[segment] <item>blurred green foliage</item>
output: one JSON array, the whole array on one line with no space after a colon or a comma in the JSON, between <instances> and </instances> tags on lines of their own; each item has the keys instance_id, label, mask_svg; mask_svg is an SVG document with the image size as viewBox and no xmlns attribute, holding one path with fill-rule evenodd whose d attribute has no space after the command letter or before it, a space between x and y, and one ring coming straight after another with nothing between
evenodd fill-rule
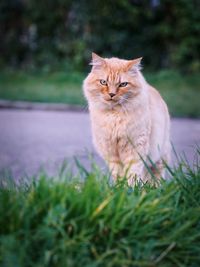
<instances>
[{"instance_id":1,"label":"blurred green foliage","mask_svg":"<svg viewBox=\"0 0 200 267\"><path fill-rule=\"evenodd\" d=\"M27 101L49 103L64 103L72 105L81 105L85 110L86 106L86 102L82 90L82 83L85 76L83 73L79 73L74 71L72 72L64 70L55 72L42 72L40 68L38 71L32 72L17 70L2 70L0 73L0 100ZM194 73L189 75L181 75L178 71L170 70L162 70L155 72L144 72L144 75L148 82L156 88L161 94L168 106L171 115L177 117L183 117L200 118L200 107L199 103L200 95L200 77L198 73Z\"/></svg>"},{"instance_id":2,"label":"blurred green foliage","mask_svg":"<svg viewBox=\"0 0 200 267\"><path fill-rule=\"evenodd\" d=\"M192 72L197 72L200 68L200 24L200 0L140 0L115 0L111 1L101 0L90 0L86 1L82 0L31 0L27 1L21 0L2 0L0 3L0 51L1 55L0 66L8 65L13 67L36 68L41 67L47 69L46 70L63 66L69 69L84 70L90 57L91 51L98 53L105 56L115 56L125 58L144 57L144 63L149 69L156 70L162 68L178 68L183 71Z\"/></svg>"},{"instance_id":3,"label":"blurred green foliage","mask_svg":"<svg viewBox=\"0 0 200 267\"><path fill-rule=\"evenodd\" d=\"M200 267L200 225L199 221L200 201L200 168L197 157L193 169L188 166L187 162L181 161L177 168L168 168L170 180L161 180L161 184L157 188L149 183L137 182L133 189L128 187L125 179L119 180L114 187L109 184L109 173L104 175L93 161L92 168L89 172L77 161L78 172L76 176L71 175L69 168L61 167L58 175L53 178L44 173L39 174L37 178L31 183L32 177L26 177L17 187L13 181L14 177L0 175L0 267L7 267L148 267ZM152 184L156 181L152 179Z\"/></svg>"}]
</instances>

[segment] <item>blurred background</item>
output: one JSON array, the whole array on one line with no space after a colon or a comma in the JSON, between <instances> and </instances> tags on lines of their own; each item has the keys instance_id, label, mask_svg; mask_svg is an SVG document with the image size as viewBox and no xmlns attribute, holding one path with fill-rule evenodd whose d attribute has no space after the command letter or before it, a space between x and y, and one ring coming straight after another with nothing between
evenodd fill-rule
<instances>
[{"instance_id":1,"label":"blurred background","mask_svg":"<svg viewBox=\"0 0 200 267\"><path fill-rule=\"evenodd\" d=\"M188 119L178 119L172 120L172 140L176 146L178 152L185 151L191 162L193 161L193 153L194 145L200 144L200 120L188 120L200 117L200 0L110 0L56 0L0 0L0 108L4 107L0 112L0 168L13 168L15 174L25 170L36 170L40 164L53 165L62 162L66 157L72 158L75 154L84 158L87 153L83 152L84 148L92 150L90 127L88 114L67 112L63 113L55 112L55 106L65 110L66 104L70 104L70 109L79 106L79 110L85 110L86 104L82 91L82 82L90 68L91 52L107 57L113 56L128 59L142 57L143 73L148 82L158 89L168 105L171 116L178 118L183 117ZM23 108L31 108L34 102L43 103L47 109L52 108L52 112L6 110L14 103ZM23 103L29 103L28 106L18 102Z\"/></svg>"},{"instance_id":2,"label":"blurred background","mask_svg":"<svg viewBox=\"0 0 200 267\"><path fill-rule=\"evenodd\" d=\"M144 72L147 80L159 89L169 106L171 114L175 116L200 117L199 101L200 97L200 0L117 0L113 1L99 0L79 0L0 0L0 66L1 70L0 79L0 99L23 100L45 102L62 102L72 104L84 105L85 101L81 92L81 83L88 69L92 51L107 57L113 56L130 59L143 56Z\"/></svg>"}]
</instances>

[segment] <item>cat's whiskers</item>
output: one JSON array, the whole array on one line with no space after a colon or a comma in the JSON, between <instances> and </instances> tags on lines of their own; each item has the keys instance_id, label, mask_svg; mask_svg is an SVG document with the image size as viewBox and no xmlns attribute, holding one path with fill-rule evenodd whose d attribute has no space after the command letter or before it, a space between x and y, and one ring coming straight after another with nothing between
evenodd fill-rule
<instances>
[{"instance_id":1,"label":"cat's whiskers","mask_svg":"<svg viewBox=\"0 0 200 267\"><path fill-rule=\"evenodd\" d=\"M126 115L128 115L128 111L126 107L126 104L131 102L129 101L130 100L126 98L126 96L122 96L120 100L122 101L119 101L119 105L120 104L122 109Z\"/></svg>"},{"instance_id":2,"label":"cat's whiskers","mask_svg":"<svg viewBox=\"0 0 200 267\"><path fill-rule=\"evenodd\" d=\"M121 107L126 116L128 116L128 112L125 106L125 104L124 106L121 102Z\"/></svg>"},{"instance_id":3,"label":"cat's whiskers","mask_svg":"<svg viewBox=\"0 0 200 267\"><path fill-rule=\"evenodd\" d=\"M121 104L123 104L123 101L126 101L126 103L130 103L129 99L127 99L127 98L122 96L120 100L123 100L118 102Z\"/></svg>"},{"instance_id":4,"label":"cat's whiskers","mask_svg":"<svg viewBox=\"0 0 200 267\"><path fill-rule=\"evenodd\" d=\"M125 114L126 116L127 114L127 112L124 106L122 104L121 107L123 111Z\"/></svg>"}]
</instances>

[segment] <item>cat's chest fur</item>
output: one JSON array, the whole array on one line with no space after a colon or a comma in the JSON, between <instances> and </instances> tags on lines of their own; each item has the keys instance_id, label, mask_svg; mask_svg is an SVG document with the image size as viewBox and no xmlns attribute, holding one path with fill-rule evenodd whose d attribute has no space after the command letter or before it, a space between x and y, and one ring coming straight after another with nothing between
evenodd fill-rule
<instances>
[{"instance_id":1,"label":"cat's chest fur","mask_svg":"<svg viewBox=\"0 0 200 267\"><path fill-rule=\"evenodd\" d=\"M96 147L100 154L104 157L120 157L120 155L124 154L125 150L131 147L131 148L139 142L141 136L147 136L147 132L142 131L147 128L143 126L144 122L145 121L141 120L140 121L136 120L132 114L128 114L113 112L113 111L102 114L92 114L93 119L92 120L92 127L94 139L94 143Z\"/></svg>"}]
</instances>

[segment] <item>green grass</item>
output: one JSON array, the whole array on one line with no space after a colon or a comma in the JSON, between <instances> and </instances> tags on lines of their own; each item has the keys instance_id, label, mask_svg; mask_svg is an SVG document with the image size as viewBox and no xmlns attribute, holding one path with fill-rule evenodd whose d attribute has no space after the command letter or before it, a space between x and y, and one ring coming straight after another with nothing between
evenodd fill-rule
<instances>
[{"instance_id":1,"label":"green grass","mask_svg":"<svg viewBox=\"0 0 200 267\"><path fill-rule=\"evenodd\" d=\"M0 74L0 99L17 100L38 102L55 103L63 103L79 105L84 105L85 101L81 89L81 84L84 78L82 74L78 73L56 72L58 73L30 73L20 72L7 71Z\"/></svg>"},{"instance_id":2,"label":"green grass","mask_svg":"<svg viewBox=\"0 0 200 267\"><path fill-rule=\"evenodd\" d=\"M200 97L200 78L199 74L187 75L180 74L175 71L162 71L158 73L149 74L151 73L145 75L147 81L158 89L166 102L169 108L170 113L172 116L183 117L191 117L195 118L200 117L200 107L199 103Z\"/></svg>"},{"instance_id":3,"label":"green grass","mask_svg":"<svg viewBox=\"0 0 200 267\"><path fill-rule=\"evenodd\" d=\"M109 185L108 178L95 167L89 173L81 167L79 177L70 179L70 175L60 173L60 179L50 179L44 174L35 182L29 186L12 187L7 180L1 181L0 200L0 266L7 267L44 267L48 266L55 267L77 267L81 266L92 267L122 267L159 266L163 267L186 266L200 267L200 167L196 166L193 170L187 166L180 165L176 170L169 170L171 174L171 180L162 182L160 186L156 188L151 185L137 184L134 189L129 188L123 181L114 186Z\"/></svg>"},{"instance_id":4,"label":"green grass","mask_svg":"<svg viewBox=\"0 0 200 267\"><path fill-rule=\"evenodd\" d=\"M18 71L7 71L9 70L0 72L0 99L31 101L53 103L65 103L77 105L86 105L86 103L81 89L83 80L86 75L79 73L73 73L65 71L50 73L33 73ZM162 71L155 73L145 73L148 82L157 88L161 93L161 94L168 104L170 112L172 116L187 117L200 117L200 107L199 103L200 95L200 76L196 74L190 75L184 75L180 74L176 71L171 71Z\"/></svg>"}]
</instances>

